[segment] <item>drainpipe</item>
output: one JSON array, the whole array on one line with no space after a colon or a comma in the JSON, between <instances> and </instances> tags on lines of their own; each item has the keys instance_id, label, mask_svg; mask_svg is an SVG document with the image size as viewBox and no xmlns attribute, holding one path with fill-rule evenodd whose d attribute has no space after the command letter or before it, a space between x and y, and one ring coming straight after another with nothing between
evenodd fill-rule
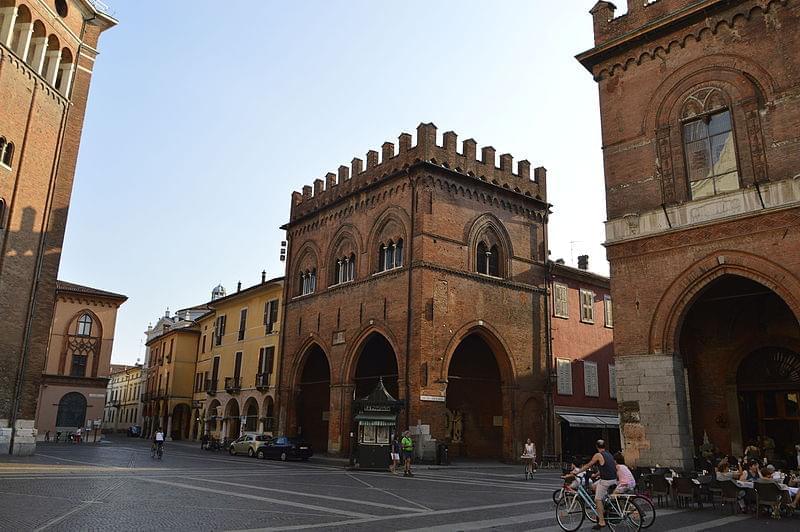
<instances>
[{"instance_id":1,"label":"drainpipe","mask_svg":"<svg viewBox=\"0 0 800 532\"><path fill-rule=\"evenodd\" d=\"M545 216L544 240L545 256L545 305L544 305L546 333L546 364L545 397L546 407L546 446L545 451L549 450L549 454L555 454L555 436L554 432L555 428L554 421L555 414L554 409L552 384L553 362L552 333L552 319L550 306L551 282L553 264L549 259L549 247L547 226L548 220Z\"/></svg>"},{"instance_id":2,"label":"drainpipe","mask_svg":"<svg viewBox=\"0 0 800 532\"><path fill-rule=\"evenodd\" d=\"M282 313L279 321L281 328L279 342L279 368L276 380L276 388L277 394L275 407L278 411L278 422L277 431L280 436L281 432L280 419L282 408L284 411L283 436L285 432L288 421L288 405L281 405L281 392L284 363L286 355L284 351L286 331L287 330L286 315L286 311L290 294L290 289L292 281L291 276L291 261L292 257L291 252L292 239L289 235L289 231L287 226L286 233L287 248L286 255L286 264L284 276L284 282L282 307ZM290 398L287 403L291 402Z\"/></svg>"},{"instance_id":3,"label":"drainpipe","mask_svg":"<svg viewBox=\"0 0 800 532\"><path fill-rule=\"evenodd\" d=\"M410 218L411 220L410 235L408 249L408 276L407 299L407 312L405 358L405 423L406 427L410 427L410 406L411 402L409 377L410 373L410 358L411 338L412 322L411 309L412 287L412 275L414 251L415 216L417 208L417 183L415 179L410 178L411 196L412 201Z\"/></svg>"}]
</instances>

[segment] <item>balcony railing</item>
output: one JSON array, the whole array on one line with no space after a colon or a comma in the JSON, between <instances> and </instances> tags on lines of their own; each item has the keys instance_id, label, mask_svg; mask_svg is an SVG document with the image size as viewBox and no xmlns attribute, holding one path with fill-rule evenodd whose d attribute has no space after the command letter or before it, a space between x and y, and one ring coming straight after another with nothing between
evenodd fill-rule
<instances>
[{"instance_id":1,"label":"balcony railing","mask_svg":"<svg viewBox=\"0 0 800 532\"><path fill-rule=\"evenodd\" d=\"M207 394L211 396L215 395L217 390L217 380L215 379L207 379L205 382L205 389Z\"/></svg>"},{"instance_id":2,"label":"balcony railing","mask_svg":"<svg viewBox=\"0 0 800 532\"><path fill-rule=\"evenodd\" d=\"M241 379L237 377L225 377L225 390L229 393L235 393L241 391Z\"/></svg>"},{"instance_id":3,"label":"balcony railing","mask_svg":"<svg viewBox=\"0 0 800 532\"><path fill-rule=\"evenodd\" d=\"M267 373L260 373L256 375L256 379L255 384L256 388L260 389L269 388L271 379L271 374Z\"/></svg>"}]
</instances>

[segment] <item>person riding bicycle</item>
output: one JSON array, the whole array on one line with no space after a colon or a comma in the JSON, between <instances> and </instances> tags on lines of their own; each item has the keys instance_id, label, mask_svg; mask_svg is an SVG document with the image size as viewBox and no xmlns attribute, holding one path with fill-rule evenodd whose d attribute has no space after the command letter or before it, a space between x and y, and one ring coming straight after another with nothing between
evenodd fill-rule
<instances>
[{"instance_id":1,"label":"person riding bicycle","mask_svg":"<svg viewBox=\"0 0 800 532\"><path fill-rule=\"evenodd\" d=\"M633 493L636 486L635 478L629 468L625 464L624 455L620 452L614 453L614 459L616 463L616 467L618 483L613 493L618 494Z\"/></svg>"},{"instance_id":2,"label":"person riding bicycle","mask_svg":"<svg viewBox=\"0 0 800 532\"><path fill-rule=\"evenodd\" d=\"M526 475L526 479L529 475L532 479L535 471L536 451L536 446L529 437L524 446L524 452L522 458L525 462L526 467L525 469Z\"/></svg>"},{"instance_id":3,"label":"person riding bicycle","mask_svg":"<svg viewBox=\"0 0 800 532\"><path fill-rule=\"evenodd\" d=\"M163 447L165 438L163 433L160 428L155 432L152 449L154 453L157 452L163 452Z\"/></svg>"},{"instance_id":4,"label":"person riding bicycle","mask_svg":"<svg viewBox=\"0 0 800 532\"><path fill-rule=\"evenodd\" d=\"M597 508L598 522L591 529L598 530L603 528L607 525L604 516L604 500L613 486L617 485L617 474L616 463L611 453L606 450L605 441L601 439L596 441L596 447L597 451L589 462L578 469L577 474L581 473L589 469L595 465L598 465L600 475L600 479L595 483L595 500Z\"/></svg>"}]
</instances>

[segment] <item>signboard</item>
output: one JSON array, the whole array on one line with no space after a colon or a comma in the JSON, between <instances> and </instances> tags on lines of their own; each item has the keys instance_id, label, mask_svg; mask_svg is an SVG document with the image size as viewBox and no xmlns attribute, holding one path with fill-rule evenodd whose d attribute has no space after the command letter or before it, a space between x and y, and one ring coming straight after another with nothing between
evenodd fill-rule
<instances>
[{"instance_id":1,"label":"signboard","mask_svg":"<svg viewBox=\"0 0 800 532\"><path fill-rule=\"evenodd\" d=\"M104 398L107 396L104 394L91 393L87 395L91 398Z\"/></svg>"},{"instance_id":2,"label":"signboard","mask_svg":"<svg viewBox=\"0 0 800 532\"><path fill-rule=\"evenodd\" d=\"M436 402L445 402L447 397L441 396L421 395L420 398L421 401Z\"/></svg>"},{"instance_id":3,"label":"signboard","mask_svg":"<svg viewBox=\"0 0 800 532\"><path fill-rule=\"evenodd\" d=\"M97 428L101 426L101 420L97 419L93 421L93 425L96 429Z\"/></svg>"},{"instance_id":4,"label":"signboard","mask_svg":"<svg viewBox=\"0 0 800 532\"><path fill-rule=\"evenodd\" d=\"M503 416L493 416L493 426L498 427L502 427L503 425Z\"/></svg>"}]
</instances>

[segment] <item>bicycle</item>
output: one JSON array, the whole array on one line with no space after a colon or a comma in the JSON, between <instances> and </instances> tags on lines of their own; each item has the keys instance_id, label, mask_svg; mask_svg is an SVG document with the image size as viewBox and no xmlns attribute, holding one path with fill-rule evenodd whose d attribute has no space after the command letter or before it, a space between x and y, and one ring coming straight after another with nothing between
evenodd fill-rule
<instances>
[{"instance_id":1,"label":"bicycle","mask_svg":"<svg viewBox=\"0 0 800 532\"><path fill-rule=\"evenodd\" d=\"M537 468L535 462L535 458L529 456L523 455L522 458L524 462L524 476L525 480L532 479L534 478L534 474Z\"/></svg>"},{"instance_id":2,"label":"bicycle","mask_svg":"<svg viewBox=\"0 0 800 532\"><path fill-rule=\"evenodd\" d=\"M596 521L598 517L595 502L581 483L576 490L566 487L562 497L559 501L556 508L556 518L560 528L568 532L574 532L580 528L585 518ZM642 527L642 512L634 499L638 496L625 494L616 495L612 494L603 501L605 518L607 524L611 530L624 530L639 531Z\"/></svg>"},{"instance_id":3,"label":"bicycle","mask_svg":"<svg viewBox=\"0 0 800 532\"><path fill-rule=\"evenodd\" d=\"M162 459L163 453L163 442L162 444L158 444L154 442L151 448L151 458L156 458L156 457L160 460Z\"/></svg>"}]
</instances>

